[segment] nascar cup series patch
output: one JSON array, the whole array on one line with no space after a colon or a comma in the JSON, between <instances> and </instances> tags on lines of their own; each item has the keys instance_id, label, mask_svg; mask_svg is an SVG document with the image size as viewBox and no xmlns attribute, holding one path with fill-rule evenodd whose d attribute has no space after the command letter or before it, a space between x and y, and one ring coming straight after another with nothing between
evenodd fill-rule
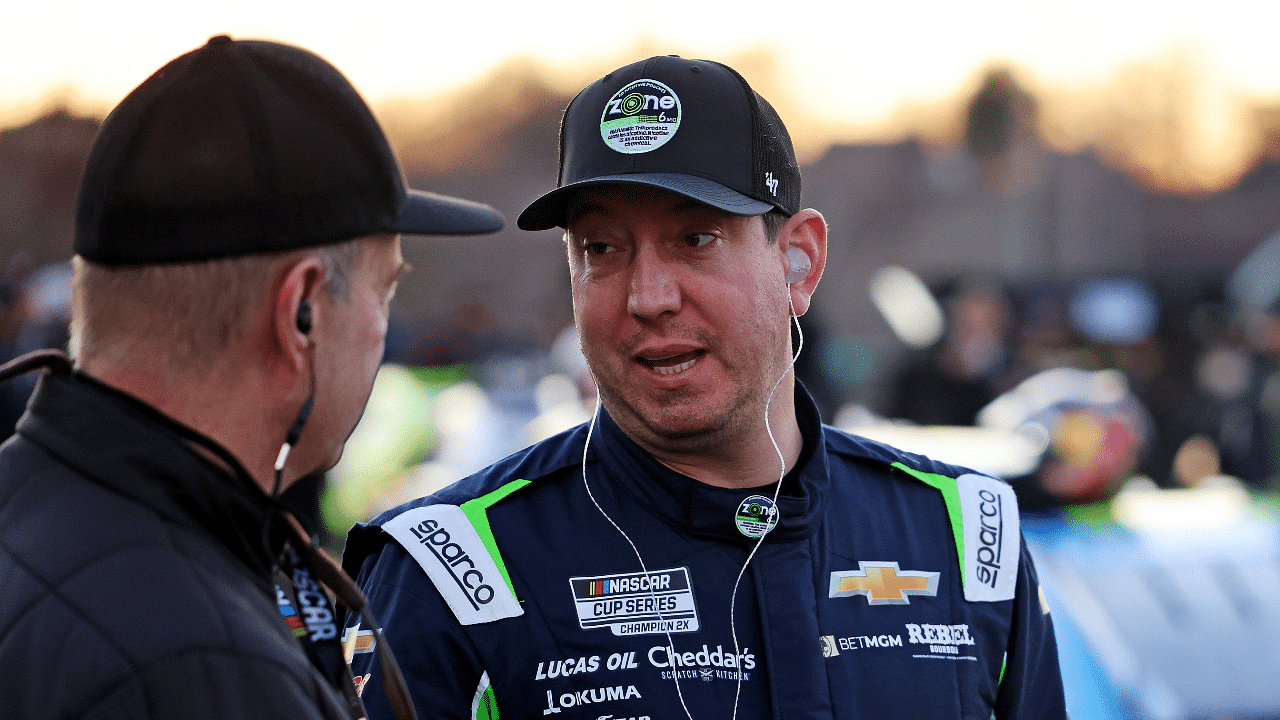
<instances>
[{"instance_id":1,"label":"nascar cup series patch","mask_svg":"<svg viewBox=\"0 0 1280 720\"><path fill-rule=\"evenodd\" d=\"M410 509L385 524L381 527L402 545L425 571L462 625L476 624L522 615L523 611L481 538L461 508L451 505L432 505Z\"/></svg>"},{"instance_id":2,"label":"nascar cup series patch","mask_svg":"<svg viewBox=\"0 0 1280 720\"><path fill-rule=\"evenodd\" d=\"M616 636L665 633L694 632L701 629L687 567L644 572L569 578L580 627L585 630L609 627Z\"/></svg>"},{"instance_id":3,"label":"nascar cup series patch","mask_svg":"<svg viewBox=\"0 0 1280 720\"><path fill-rule=\"evenodd\" d=\"M1014 599L1020 552L1020 530L1018 510L1013 489L1006 483L977 474L966 474L956 479L961 511L964 540L964 593L967 601L989 602Z\"/></svg>"},{"instance_id":4,"label":"nascar cup series patch","mask_svg":"<svg viewBox=\"0 0 1280 720\"><path fill-rule=\"evenodd\" d=\"M680 126L681 114L681 105L678 97L670 87L656 80L641 79L624 86L605 104L600 123L601 136L606 145L615 151L626 154L646 153L659 148L673 137Z\"/></svg>"}]
</instances>

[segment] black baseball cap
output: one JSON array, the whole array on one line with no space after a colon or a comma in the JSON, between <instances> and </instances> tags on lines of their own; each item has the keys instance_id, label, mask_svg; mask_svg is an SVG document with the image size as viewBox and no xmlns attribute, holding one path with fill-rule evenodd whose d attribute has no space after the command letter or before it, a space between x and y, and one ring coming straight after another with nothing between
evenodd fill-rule
<instances>
[{"instance_id":1,"label":"black baseball cap","mask_svg":"<svg viewBox=\"0 0 1280 720\"><path fill-rule=\"evenodd\" d=\"M603 77L579 93L568 105L561 124L560 167L557 188L534 201L520 215L516 224L523 230L542 230L566 225L566 203L577 189L591 185L625 183L661 188L735 215L760 215L776 207L788 216L800 211L800 175L790 137L774 109L734 70L718 62L657 56L625 66Z\"/></svg>"},{"instance_id":2,"label":"black baseball cap","mask_svg":"<svg viewBox=\"0 0 1280 720\"><path fill-rule=\"evenodd\" d=\"M113 266L193 261L318 246L372 234L393 233L456 235L493 232L502 228L502 217L489 205L405 188L402 171L382 130L365 102L338 69L310 51L276 42L219 37L171 61L131 92L107 117L97 135L82 178L76 214L75 252L92 261Z\"/></svg>"}]
</instances>

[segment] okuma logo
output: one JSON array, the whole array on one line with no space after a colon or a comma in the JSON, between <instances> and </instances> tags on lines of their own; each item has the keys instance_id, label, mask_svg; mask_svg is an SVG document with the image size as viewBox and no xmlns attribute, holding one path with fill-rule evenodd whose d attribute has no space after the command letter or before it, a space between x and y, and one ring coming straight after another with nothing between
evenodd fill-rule
<instances>
[{"instance_id":1,"label":"okuma logo","mask_svg":"<svg viewBox=\"0 0 1280 720\"><path fill-rule=\"evenodd\" d=\"M542 710L542 715L559 714L564 709L599 703L643 698L641 694L633 684L625 687L619 685L611 687L603 687L564 693L557 697L550 689L546 691L548 707Z\"/></svg>"},{"instance_id":2,"label":"okuma logo","mask_svg":"<svg viewBox=\"0 0 1280 720\"><path fill-rule=\"evenodd\" d=\"M681 103L675 92L663 83L654 80L642 79L628 84L616 92L605 104L600 123L601 137L607 146L620 153L633 154L649 152L660 147L670 140L678 130L681 119Z\"/></svg>"}]
</instances>

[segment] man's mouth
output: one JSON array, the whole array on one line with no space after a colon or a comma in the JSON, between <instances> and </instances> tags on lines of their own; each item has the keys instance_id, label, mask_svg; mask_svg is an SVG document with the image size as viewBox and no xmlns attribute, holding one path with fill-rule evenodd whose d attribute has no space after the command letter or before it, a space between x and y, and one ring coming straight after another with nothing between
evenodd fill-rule
<instances>
[{"instance_id":1,"label":"man's mouth","mask_svg":"<svg viewBox=\"0 0 1280 720\"><path fill-rule=\"evenodd\" d=\"M653 359L642 357L637 357L638 362L662 375L674 375L692 368L701 356L705 354L706 350L693 351L659 359Z\"/></svg>"}]
</instances>

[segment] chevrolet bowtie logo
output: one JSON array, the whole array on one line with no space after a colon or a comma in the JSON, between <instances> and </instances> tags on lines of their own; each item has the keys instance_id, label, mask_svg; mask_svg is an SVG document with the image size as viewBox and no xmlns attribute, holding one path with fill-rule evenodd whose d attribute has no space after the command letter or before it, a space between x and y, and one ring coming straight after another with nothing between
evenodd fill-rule
<instances>
[{"instance_id":1,"label":"chevrolet bowtie logo","mask_svg":"<svg viewBox=\"0 0 1280 720\"><path fill-rule=\"evenodd\" d=\"M861 594L866 596L870 605L887 604L909 604L908 595L936 596L940 572L901 571L897 562L879 562L859 561L860 570L831 573L830 598L843 597Z\"/></svg>"},{"instance_id":2,"label":"chevrolet bowtie logo","mask_svg":"<svg viewBox=\"0 0 1280 720\"><path fill-rule=\"evenodd\" d=\"M374 633L370 630L360 630L358 626L345 628L341 642L346 659L350 662L354 654L359 654L372 652L375 644Z\"/></svg>"}]
</instances>

